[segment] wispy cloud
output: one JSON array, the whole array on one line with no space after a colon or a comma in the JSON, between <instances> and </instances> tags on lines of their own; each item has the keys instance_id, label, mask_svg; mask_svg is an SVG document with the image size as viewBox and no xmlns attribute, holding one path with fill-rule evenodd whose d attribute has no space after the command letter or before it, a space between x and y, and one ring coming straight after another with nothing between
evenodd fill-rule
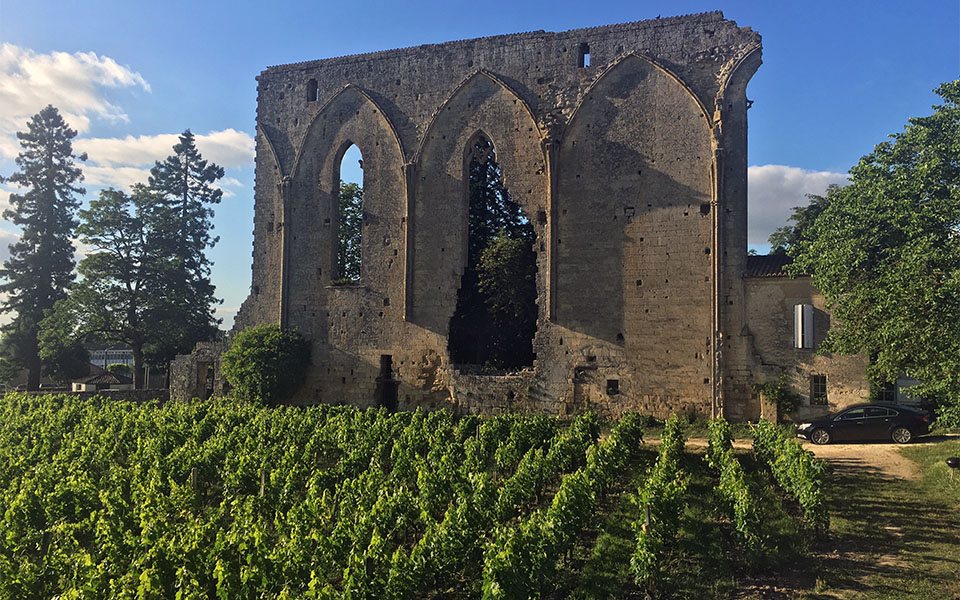
<instances>
[{"instance_id":1,"label":"wispy cloud","mask_svg":"<svg viewBox=\"0 0 960 600\"><path fill-rule=\"evenodd\" d=\"M48 104L56 106L71 127L82 133L89 129L92 117L115 122L128 122L128 117L122 109L108 101L104 93L104 88L138 88L150 93L150 86L140 74L108 57L91 52L66 53L62 52L41 53L5 42L0 47L0 155L10 157L17 156L20 148L12 134L24 128L28 119Z\"/></svg>"},{"instance_id":2,"label":"wispy cloud","mask_svg":"<svg viewBox=\"0 0 960 600\"><path fill-rule=\"evenodd\" d=\"M179 134L161 134L157 135L128 136L121 138L77 138L74 143L75 151L88 153L88 163L84 168L87 183L94 186L111 186L129 190L132 183L146 183L150 168L157 161L161 161L172 153L173 146L179 142ZM230 129L195 135L196 146L204 158L225 168L252 168L254 159L254 140L249 134ZM226 197L234 195L227 187L242 187L241 182L235 178L230 177L220 180L219 184Z\"/></svg>"},{"instance_id":3,"label":"wispy cloud","mask_svg":"<svg viewBox=\"0 0 960 600\"><path fill-rule=\"evenodd\" d=\"M163 159L171 154L173 146L179 142L179 134L161 134L157 135L128 136L121 138L78 138L73 145L78 152L87 152L90 161L104 167L124 166L152 166L154 162ZM226 168L243 167L253 167L255 141L249 134L231 129L204 134L194 134L197 147L204 158Z\"/></svg>"},{"instance_id":4,"label":"wispy cloud","mask_svg":"<svg viewBox=\"0 0 960 600\"><path fill-rule=\"evenodd\" d=\"M844 185L849 182L846 174L826 171L813 171L785 165L761 165L748 167L748 245L753 246L765 246L770 234L778 228L787 224L787 220L792 212L792 208L809 204L805 194L823 194L830 184Z\"/></svg>"}]
</instances>

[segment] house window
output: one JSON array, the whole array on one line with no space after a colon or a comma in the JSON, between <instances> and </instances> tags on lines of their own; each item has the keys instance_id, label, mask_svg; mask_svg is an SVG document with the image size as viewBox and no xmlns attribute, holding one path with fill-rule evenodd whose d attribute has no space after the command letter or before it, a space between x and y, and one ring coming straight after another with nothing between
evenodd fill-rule
<instances>
[{"instance_id":1,"label":"house window","mask_svg":"<svg viewBox=\"0 0 960 600\"><path fill-rule=\"evenodd\" d=\"M810 405L827 405L827 383L825 375L812 375L810 382Z\"/></svg>"},{"instance_id":2,"label":"house window","mask_svg":"<svg viewBox=\"0 0 960 600\"><path fill-rule=\"evenodd\" d=\"M794 347L798 349L814 349L814 344L813 335L814 331L813 324L813 306L809 304L799 304L794 307L795 326L794 339Z\"/></svg>"}]
</instances>

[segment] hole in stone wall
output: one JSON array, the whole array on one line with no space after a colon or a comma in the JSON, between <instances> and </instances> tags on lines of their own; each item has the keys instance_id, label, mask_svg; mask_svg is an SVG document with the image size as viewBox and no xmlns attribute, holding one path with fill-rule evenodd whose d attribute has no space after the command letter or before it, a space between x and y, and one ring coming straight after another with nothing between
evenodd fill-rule
<instances>
[{"instance_id":1,"label":"hole in stone wall","mask_svg":"<svg viewBox=\"0 0 960 600\"><path fill-rule=\"evenodd\" d=\"M533 365L534 356L532 342L536 327L536 254L533 249L536 236L531 223L505 187L493 144L483 133L474 136L467 147L464 164L468 207L467 230L467 263L461 277L455 313L450 321L448 345L451 361L458 365L475 365L486 371L513 370Z\"/></svg>"},{"instance_id":2,"label":"hole in stone wall","mask_svg":"<svg viewBox=\"0 0 960 600\"><path fill-rule=\"evenodd\" d=\"M307 83L306 94L306 98L307 102L314 102L318 100L319 91L318 87L318 83L316 79L311 78Z\"/></svg>"},{"instance_id":3,"label":"hole in stone wall","mask_svg":"<svg viewBox=\"0 0 960 600\"><path fill-rule=\"evenodd\" d=\"M590 67L590 49L588 43L581 43L578 50L579 56L579 68L585 68Z\"/></svg>"},{"instance_id":4,"label":"hole in stone wall","mask_svg":"<svg viewBox=\"0 0 960 600\"><path fill-rule=\"evenodd\" d=\"M357 283L361 278L363 211L363 183L362 156L356 145L350 144L344 153L340 164L339 175L337 234L337 283L342 284Z\"/></svg>"},{"instance_id":5,"label":"hole in stone wall","mask_svg":"<svg viewBox=\"0 0 960 600\"><path fill-rule=\"evenodd\" d=\"M615 379L606 379L606 394L611 396L619 394L619 380Z\"/></svg>"}]
</instances>

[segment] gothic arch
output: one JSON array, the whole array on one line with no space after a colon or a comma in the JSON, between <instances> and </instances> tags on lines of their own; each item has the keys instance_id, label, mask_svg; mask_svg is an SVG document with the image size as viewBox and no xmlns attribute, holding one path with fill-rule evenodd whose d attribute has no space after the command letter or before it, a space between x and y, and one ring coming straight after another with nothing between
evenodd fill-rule
<instances>
[{"instance_id":1,"label":"gothic arch","mask_svg":"<svg viewBox=\"0 0 960 600\"><path fill-rule=\"evenodd\" d=\"M713 199L712 170L714 164L712 123L702 102L678 76L645 56L629 53L606 71L586 92L564 132L558 149L556 202L554 231L556 320L559 325L625 348L629 354L653 347L672 348L687 342L689 355L708 355L703 343L712 336L710 310L702 307L711 297L711 254L715 251L710 213ZM641 389L667 389L667 382L657 379L669 370L669 356L662 364L636 375ZM691 379L711 376L708 357L704 359L701 373L687 375ZM682 329L669 324L684 323Z\"/></svg>"},{"instance_id":2,"label":"gothic arch","mask_svg":"<svg viewBox=\"0 0 960 600\"><path fill-rule=\"evenodd\" d=\"M649 56L633 51L618 58L592 82L577 103L575 107L569 123L574 121L584 103L591 94L594 88L602 84L605 77L616 71L619 66L627 61L638 59L646 62L672 80L687 93L692 101L696 103L707 122L712 123L711 116L703 102L695 92L675 73Z\"/></svg>"},{"instance_id":3,"label":"gothic arch","mask_svg":"<svg viewBox=\"0 0 960 600\"><path fill-rule=\"evenodd\" d=\"M410 285L408 317L416 323L444 335L454 309L461 276L466 263L467 213L465 170L464 163L469 142L481 131L495 146L505 185L535 228L539 240L545 240L548 185L548 171L541 144L542 134L531 110L524 100L493 74L479 70L459 84L435 114L415 155L415 202L409 214L409 221L412 256L409 279ZM545 271L546 251L538 254L538 274Z\"/></svg>"},{"instance_id":4,"label":"gothic arch","mask_svg":"<svg viewBox=\"0 0 960 600\"><path fill-rule=\"evenodd\" d=\"M336 260L340 162L346 149L354 143L363 155L365 169L364 190L363 261L361 268L361 281L383 297L402 297L404 240L402 226L404 206L397 200L405 197L402 145L394 127L383 111L368 94L356 86L348 85L321 108L308 127L292 168L286 203L286 248L284 266L290 281L297 281L285 303L287 322L292 326L309 327L312 321L305 318L298 321L295 315L302 313L310 315L326 307L330 281L336 278ZM316 282L313 286L302 285L307 281Z\"/></svg>"}]
</instances>

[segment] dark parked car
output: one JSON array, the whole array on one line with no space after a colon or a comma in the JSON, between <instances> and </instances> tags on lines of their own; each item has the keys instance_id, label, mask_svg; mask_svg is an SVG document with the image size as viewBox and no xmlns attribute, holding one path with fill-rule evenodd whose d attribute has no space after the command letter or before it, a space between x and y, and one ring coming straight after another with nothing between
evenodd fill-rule
<instances>
[{"instance_id":1,"label":"dark parked car","mask_svg":"<svg viewBox=\"0 0 960 600\"><path fill-rule=\"evenodd\" d=\"M801 423L797 428L798 435L820 445L836 441L882 440L888 439L901 444L907 443L917 436L925 434L929 431L931 420L927 412L902 405L878 404L858 404L817 420Z\"/></svg>"}]
</instances>

